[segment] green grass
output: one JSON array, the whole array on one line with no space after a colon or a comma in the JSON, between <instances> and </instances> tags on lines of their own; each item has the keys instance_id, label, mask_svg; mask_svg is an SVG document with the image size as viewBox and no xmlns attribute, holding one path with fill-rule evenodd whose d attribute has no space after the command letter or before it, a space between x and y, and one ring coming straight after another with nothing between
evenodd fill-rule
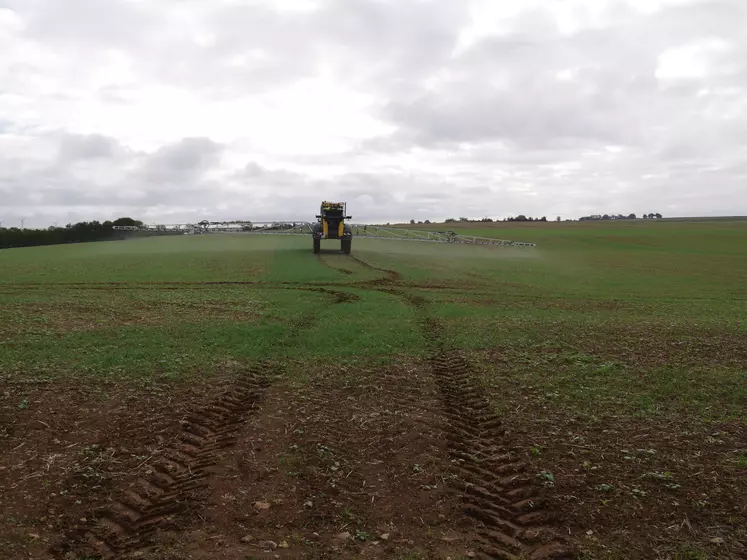
<instances>
[{"instance_id":1,"label":"green grass","mask_svg":"<svg viewBox=\"0 0 747 560\"><path fill-rule=\"evenodd\" d=\"M365 283L387 275L375 268L397 271L406 290L427 298L429 313L442 319L451 342L485 365L488 386L514 379L560 395L565 406L584 406L607 397L620 400L632 412L650 413L662 410L687 410L733 418L747 406L745 367L747 350L747 221L602 223L491 224L478 228L466 223L430 226L434 229L458 229L461 233L536 242L536 248L511 248L355 239L353 255L369 266L340 254L313 255L308 238L279 236L217 235L148 238L126 241L0 251L0 375L167 376L177 378L211 374L232 363L263 358L359 363L374 360L395 363L400 356L423 356L428 349L413 308L397 297ZM338 304L334 295L312 290L321 286L353 295L353 300Z\"/></svg>"}]
</instances>

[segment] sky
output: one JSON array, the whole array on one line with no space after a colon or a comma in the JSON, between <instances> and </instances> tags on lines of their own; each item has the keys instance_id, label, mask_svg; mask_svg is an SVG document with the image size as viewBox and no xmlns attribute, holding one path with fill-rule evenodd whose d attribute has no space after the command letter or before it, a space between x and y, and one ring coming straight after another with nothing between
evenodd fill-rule
<instances>
[{"instance_id":1,"label":"sky","mask_svg":"<svg viewBox=\"0 0 747 560\"><path fill-rule=\"evenodd\" d=\"M136 0L0 0L0 221L4 227L34 227L124 216L164 224L212 220L313 220L322 200L346 201L354 222L393 222L458 217L499 219L518 215L575 218L589 214L658 212L666 216L747 215L747 2L739 0Z\"/></svg>"}]
</instances>

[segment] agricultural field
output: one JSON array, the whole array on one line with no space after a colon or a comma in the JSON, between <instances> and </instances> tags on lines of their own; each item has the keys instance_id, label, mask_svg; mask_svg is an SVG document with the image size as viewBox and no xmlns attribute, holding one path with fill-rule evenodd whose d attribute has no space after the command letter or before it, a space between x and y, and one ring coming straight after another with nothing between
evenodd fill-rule
<instances>
[{"instance_id":1,"label":"agricultural field","mask_svg":"<svg viewBox=\"0 0 747 560\"><path fill-rule=\"evenodd\" d=\"M355 239L349 257L331 240L314 256L310 238L243 234L162 237L0 251L0 557L53 559L128 558L157 559L347 558L425 559L436 558L730 559L747 557L747 221L636 223L438 224L430 228L537 243L537 247L504 247Z\"/></svg>"}]
</instances>

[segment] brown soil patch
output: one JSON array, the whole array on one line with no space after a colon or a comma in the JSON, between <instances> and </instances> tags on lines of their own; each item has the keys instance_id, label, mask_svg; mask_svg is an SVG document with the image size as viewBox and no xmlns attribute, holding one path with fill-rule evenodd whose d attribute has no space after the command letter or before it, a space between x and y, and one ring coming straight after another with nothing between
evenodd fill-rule
<instances>
[{"instance_id":1,"label":"brown soil patch","mask_svg":"<svg viewBox=\"0 0 747 560\"><path fill-rule=\"evenodd\" d=\"M631 324L597 324L592 326L577 324L570 326L561 322L557 324L543 322L531 330L542 335L535 344L529 343L520 347L513 344L499 344L494 348L486 351L492 356L491 361L509 364L521 354L534 360L540 360L562 365L573 361L573 356L581 354L592 357L600 364L615 361L631 366L658 367L701 366L713 367L718 366L741 368L747 361L747 331L725 325L681 325L673 326L658 320L643 325Z\"/></svg>"},{"instance_id":2,"label":"brown soil patch","mask_svg":"<svg viewBox=\"0 0 747 560\"><path fill-rule=\"evenodd\" d=\"M110 501L90 513L92 523L75 525L51 551L57 556L67 556L71 553L91 557L142 557L142 553L149 548L156 533L173 525L183 516L193 515L208 477L221 471L222 450L233 445L246 417L254 411L272 377L272 368L259 364L243 372L208 404L189 411L179 420L179 428L170 441L165 442L142 463L144 470L122 481L115 490Z\"/></svg>"},{"instance_id":3,"label":"brown soil patch","mask_svg":"<svg viewBox=\"0 0 747 560\"><path fill-rule=\"evenodd\" d=\"M573 328L573 337L569 342L581 351L635 365L660 366L692 365L699 364L712 366L716 365L740 367L747 363L747 330L732 328L727 325L720 327L713 325L707 326L694 324L690 325L671 326L658 322L647 326L627 325L599 325L593 331Z\"/></svg>"},{"instance_id":4,"label":"brown soil patch","mask_svg":"<svg viewBox=\"0 0 747 560\"><path fill-rule=\"evenodd\" d=\"M708 410L699 415L696 407L666 406L648 411L629 405L630 395L610 393L594 398L579 390L571 397L544 389L544 376L552 377L556 372L538 360L535 372L498 361L493 353L483 366L486 392L495 408L511 412L508 424L514 440L524 445L517 453L530 463L529 471L546 482L548 496L562 514L569 536L588 559L734 559L747 557L747 424L743 418L732 421L709 419ZM698 388L687 388L697 400Z\"/></svg>"},{"instance_id":5,"label":"brown soil patch","mask_svg":"<svg viewBox=\"0 0 747 560\"><path fill-rule=\"evenodd\" d=\"M179 427L174 421L199 400L206 384L221 384L219 377L177 386L155 383L140 386L88 380L57 382L17 379L0 381L0 542L6 558L51 558L47 550L50 544L61 539L71 524L90 523L90 511L107 500L115 487L122 481L145 468L150 457L174 436Z\"/></svg>"},{"instance_id":6,"label":"brown soil patch","mask_svg":"<svg viewBox=\"0 0 747 560\"><path fill-rule=\"evenodd\" d=\"M425 558L462 558L471 548L471 523L461 515L458 499L450 490L444 426L438 412L436 390L426 369L404 366L396 371L355 372L338 369L317 373L306 383L275 385L268 393L261 410L251 421L235 449L228 454L220 477L211 477L199 517L160 537L152 558Z\"/></svg>"},{"instance_id":7,"label":"brown soil patch","mask_svg":"<svg viewBox=\"0 0 747 560\"><path fill-rule=\"evenodd\" d=\"M247 382L233 374L209 390L206 383L188 388L150 386L139 388L86 382L84 390L62 384L6 385L2 403L3 418L1 479L3 489L0 543L19 557L50 558L276 558L461 558L473 551L476 537L473 520L463 514L464 503L453 489L463 487L452 466L449 418L441 415L437 387L428 368L404 363L395 369L360 372L337 368L315 373L307 382L277 383L266 391L254 373Z\"/></svg>"},{"instance_id":8,"label":"brown soil patch","mask_svg":"<svg viewBox=\"0 0 747 560\"><path fill-rule=\"evenodd\" d=\"M239 321L243 323L253 322L261 316L257 306L248 305L246 301L231 305L224 302L200 301L191 302L181 301L141 301L105 300L74 303L69 302L41 303L18 303L6 305L5 310L8 314L18 317L19 320L0 327L0 333L11 339L35 333L65 333L123 326L159 326L176 323L191 323L207 319L217 319Z\"/></svg>"},{"instance_id":9,"label":"brown soil patch","mask_svg":"<svg viewBox=\"0 0 747 560\"><path fill-rule=\"evenodd\" d=\"M701 423L694 419L678 418L634 418L611 415L601 418L581 417L530 399L515 406L512 425L525 444L535 472L551 475L551 490L555 502L564 504L563 513L575 541L588 558L621 559L682 559L687 558L734 559L747 557L747 430L742 423Z\"/></svg>"}]
</instances>

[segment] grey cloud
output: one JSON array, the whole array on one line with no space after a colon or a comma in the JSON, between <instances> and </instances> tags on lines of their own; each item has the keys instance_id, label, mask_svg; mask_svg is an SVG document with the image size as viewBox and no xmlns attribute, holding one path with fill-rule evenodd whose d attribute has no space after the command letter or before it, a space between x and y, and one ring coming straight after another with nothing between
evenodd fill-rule
<instances>
[{"instance_id":1,"label":"grey cloud","mask_svg":"<svg viewBox=\"0 0 747 560\"><path fill-rule=\"evenodd\" d=\"M663 88L655 75L660 55L668 49L719 36L731 46L714 56L713 74L736 78L743 63L742 48L747 45L735 21L747 22L747 12L743 6L728 2L705 3L671 7L648 17L638 15L636 20L619 23L612 19L607 27L581 30L571 35L563 35L546 15L539 13L523 13L516 19L513 33L501 37L484 39L444 66L449 75L447 82L434 91L421 86L420 95L392 99L380 114L401 128L390 141L397 150L408 142L430 148L463 142L480 143L499 140L514 144L523 149L535 149L592 146L603 144L646 145L658 130L672 125L672 117L690 114L688 126L698 126L704 120L694 99L697 91L712 80L712 76L682 81ZM740 87L744 87L747 75L742 73ZM564 70L570 79L560 79ZM370 142L367 148L376 148L376 143ZM388 139L379 139L385 147Z\"/></svg>"},{"instance_id":2,"label":"grey cloud","mask_svg":"<svg viewBox=\"0 0 747 560\"><path fill-rule=\"evenodd\" d=\"M59 209L53 216L55 221L64 219L65 208L84 207L91 209L113 207L137 207L147 214L147 209L161 205L185 205L200 206L211 203L221 188L221 184L205 177L205 173L219 165L223 146L205 138L186 138L179 142L165 146L151 153L141 152L125 149L114 139L99 135L83 135L51 133L44 141L57 142L59 157L45 163L28 156L6 157L0 153L0 191L5 192L4 203L5 212L17 216L34 216L36 208ZM96 219L95 214L85 219ZM79 169L76 164L86 164Z\"/></svg>"},{"instance_id":3,"label":"grey cloud","mask_svg":"<svg viewBox=\"0 0 747 560\"><path fill-rule=\"evenodd\" d=\"M146 175L155 179L162 178L168 178L172 176L193 175L198 175L210 169L219 165L224 146L214 142L207 138L185 138L179 142L162 147L152 154L145 157L143 169Z\"/></svg>"},{"instance_id":4,"label":"grey cloud","mask_svg":"<svg viewBox=\"0 0 747 560\"><path fill-rule=\"evenodd\" d=\"M267 5L256 3L215 3L209 10L206 3L194 2L187 4L195 13L198 24L177 26L172 24L185 3L166 0L158 3L111 0L104 5L96 0L75 0L56 2L12 0L11 5L27 22L25 37L55 45L80 57L95 59L102 47L119 49L132 58L134 70L143 78L200 91L215 98L232 97L239 89L247 93L256 93L318 75L319 69L326 68L353 87L407 89L414 75L424 79L448 57L456 42L461 25L468 21L468 4L461 0L418 1L330 0L320 2L319 9L299 12L280 12ZM115 84L102 86L101 96L119 98ZM213 39L202 45L195 41L196 31Z\"/></svg>"},{"instance_id":5,"label":"grey cloud","mask_svg":"<svg viewBox=\"0 0 747 560\"><path fill-rule=\"evenodd\" d=\"M125 0L115 0L108 2L101 2L97 0L65 0L64 2L36 0L6 0L7 6L23 16L25 23L27 36L41 38L46 42L61 46L67 46L88 48L92 46L127 47L143 42L149 35L157 32L159 22L146 10L147 3L132 2Z\"/></svg>"},{"instance_id":6,"label":"grey cloud","mask_svg":"<svg viewBox=\"0 0 747 560\"><path fill-rule=\"evenodd\" d=\"M244 169L235 175L237 180L247 182L253 186L284 187L301 187L308 183L309 179L301 174L281 169L272 169L264 167L254 162L249 162Z\"/></svg>"},{"instance_id":7,"label":"grey cloud","mask_svg":"<svg viewBox=\"0 0 747 560\"><path fill-rule=\"evenodd\" d=\"M78 160L114 158L116 152L120 151L121 149L117 141L99 134L83 135L67 134L63 134L60 144L59 151L59 159L63 162L70 162Z\"/></svg>"},{"instance_id":8,"label":"grey cloud","mask_svg":"<svg viewBox=\"0 0 747 560\"><path fill-rule=\"evenodd\" d=\"M178 139L148 153L128 150L118 138L64 134L54 138L58 157L0 152L0 188L13 215L28 214L36 207L126 208L154 217L198 216L296 219L313 216L322 198L347 199L355 219L392 221L466 215L474 217L517 214L577 216L585 213L661 211L666 214L732 213L746 204L744 191L747 118L743 103L747 82L747 4L737 0L706 0L670 5L649 15L636 11L623 0L608 2L593 15L580 6L576 16L586 23L572 33L565 32L544 5L503 21L500 34L484 37L456 56L451 56L469 17L469 3L463 0L326 0L315 10L282 13L269 3L149 2L78 0L5 0L27 23L19 36L33 44L51 46L65 66L85 77L87 69L107 70L107 48L119 49L131 59L132 76L94 80L98 100L120 106L137 103L143 85L176 86L205 101L227 100L251 103L253 93L270 93L304 78L329 80L372 98L373 116L398 129L391 135L347 141L347 149L279 156L262 152L262 131L247 131L256 150L237 164L231 146L203 137ZM663 80L656 75L662 53L720 41L703 55L704 73ZM0 123L0 147L45 134L13 123ZM10 72L31 84L44 82L44 72L25 61ZM77 89L39 92L38 101L60 104L77 100ZM197 30L215 37L199 46L193 36Z\"/></svg>"}]
</instances>

